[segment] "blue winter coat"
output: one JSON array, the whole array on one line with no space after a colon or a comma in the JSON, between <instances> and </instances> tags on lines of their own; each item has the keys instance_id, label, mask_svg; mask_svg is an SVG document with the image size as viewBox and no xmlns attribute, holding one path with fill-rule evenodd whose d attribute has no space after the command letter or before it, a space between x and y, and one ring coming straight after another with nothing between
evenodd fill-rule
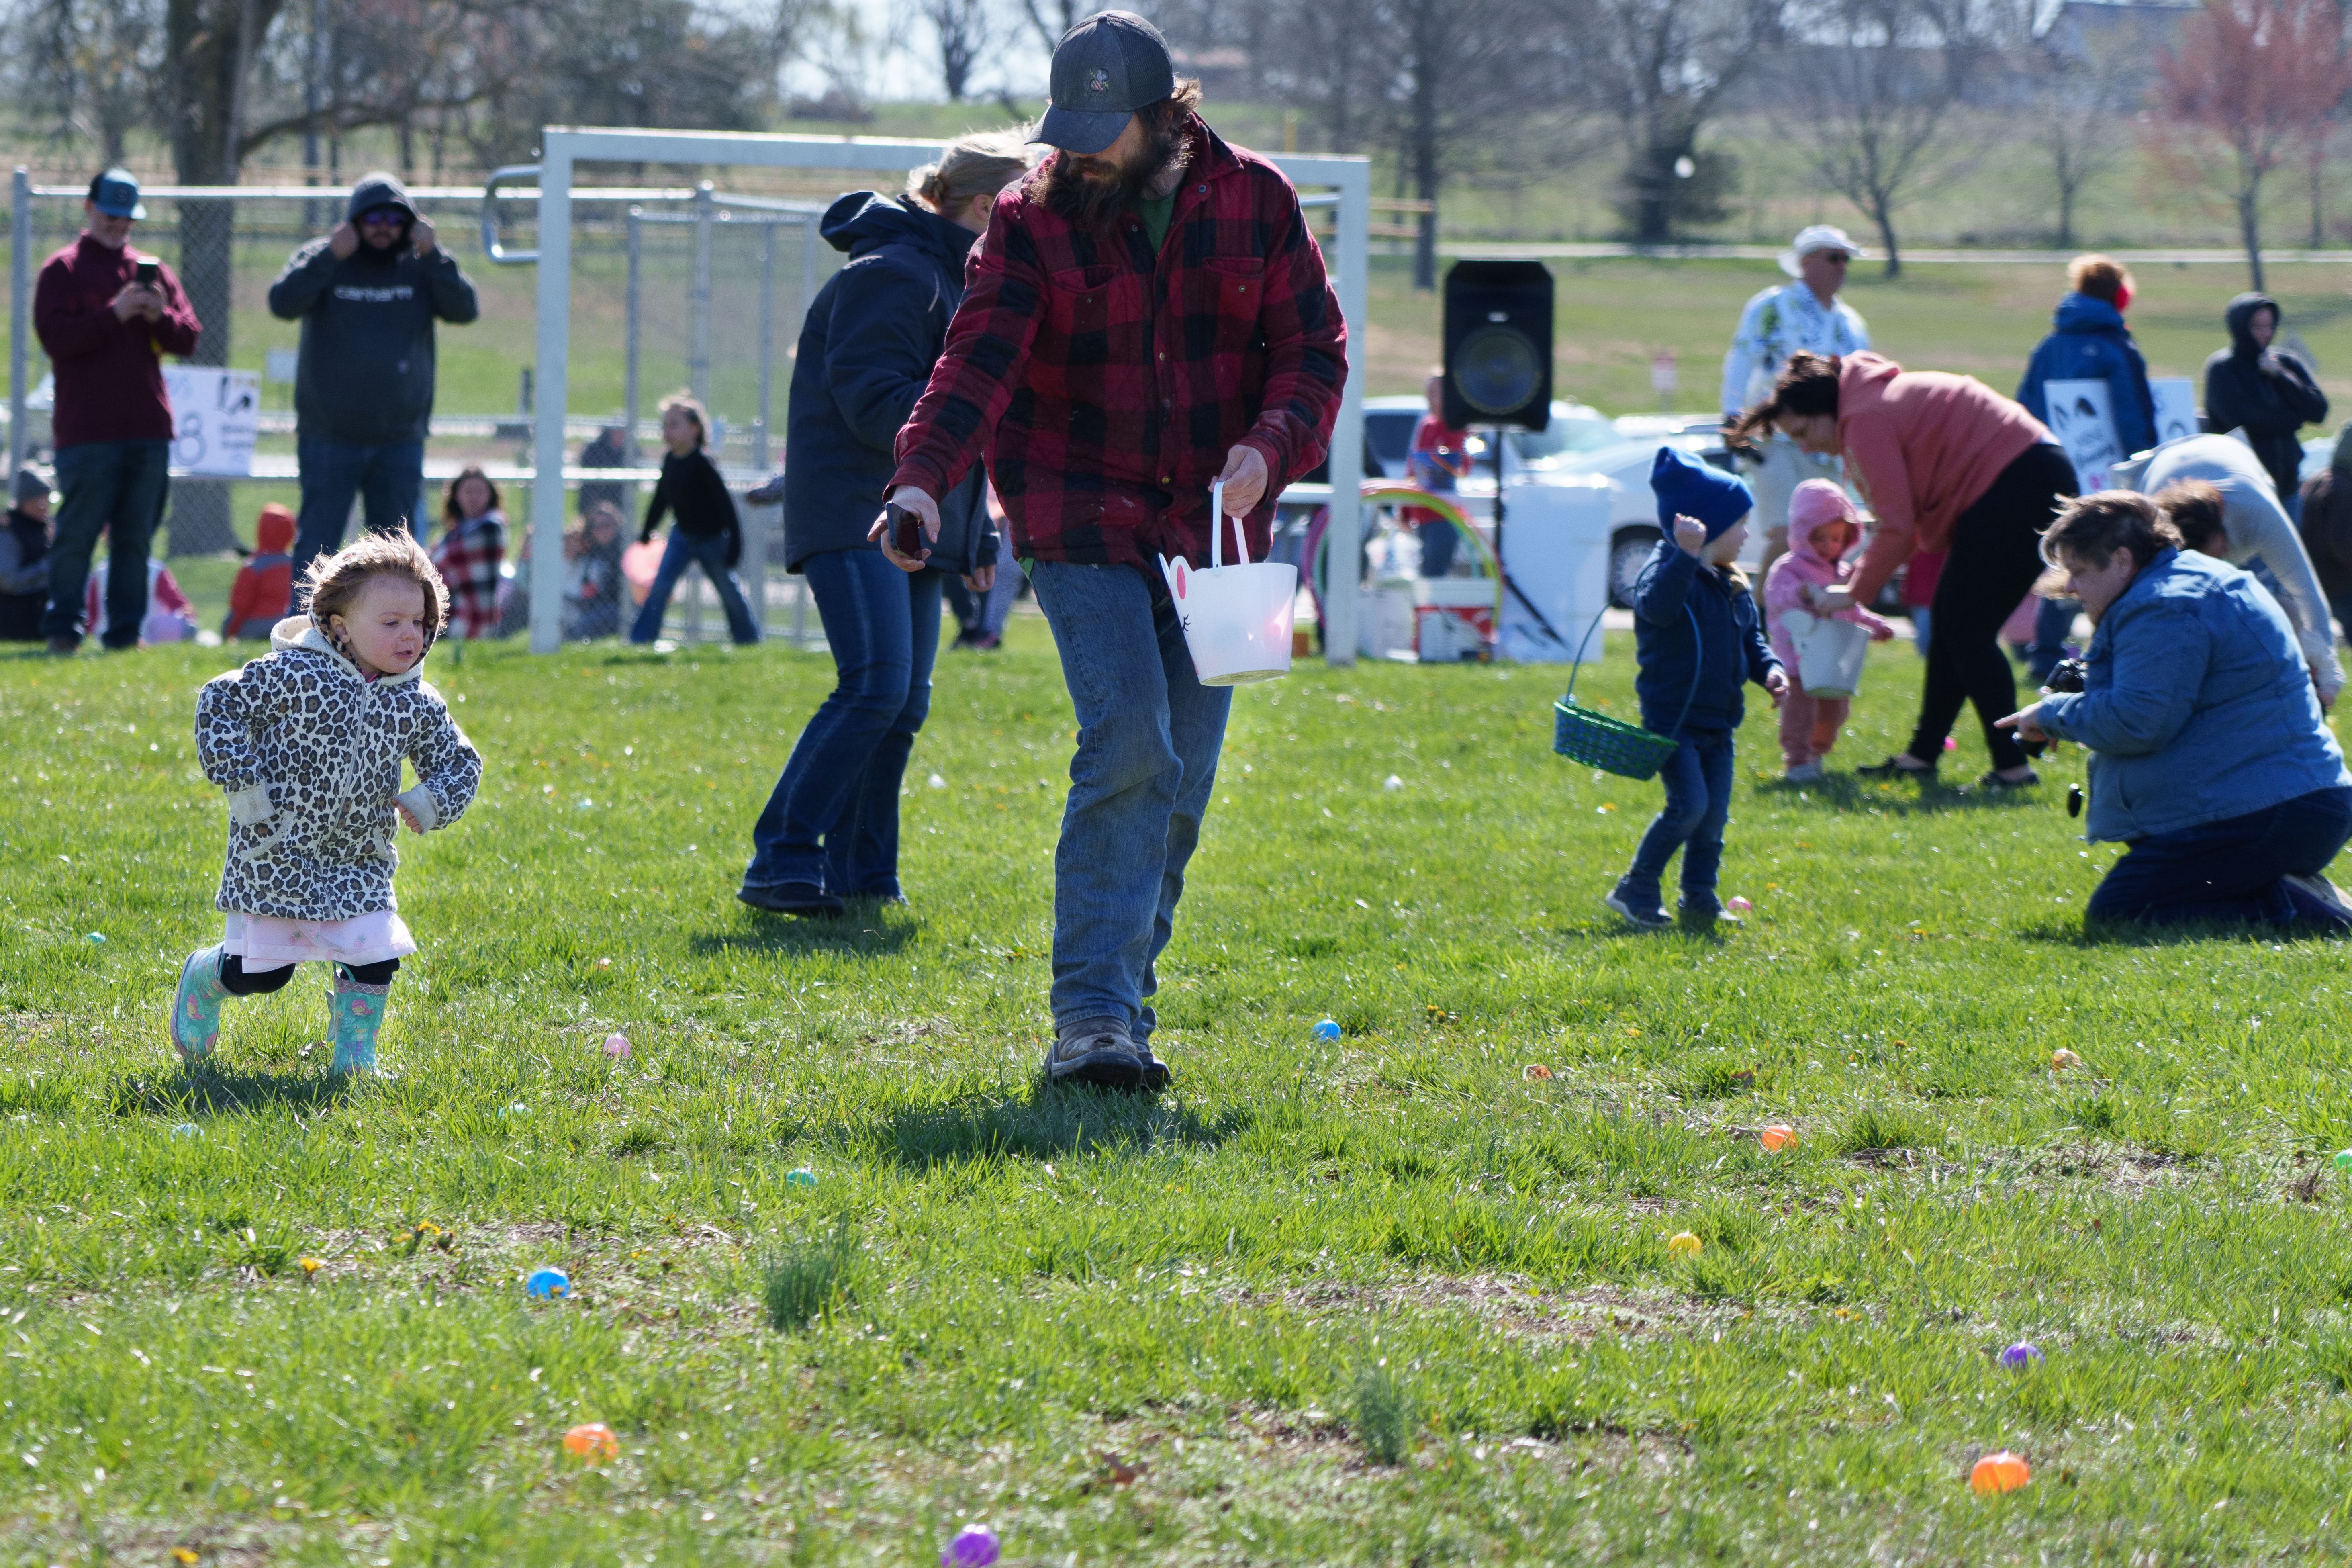
<instances>
[{"instance_id":1,"label":"blue winter coat","mask_svg":"<svg viewBox=\"0 0 2352 1568\"><path fill-rule=\"evenodd\" d=\"M2119 449L2126 457L2156 446L2156 416L2145 363L2119 311L2112 303L2075 291L2063 297L2053 316L2053 331L2035 347L2015 399L2038 419L2049 424L2044 384L2053 380L2098 380L2107 382Z\"/></svg>"},{"instance_id":2,"label":"blue winter coat","mask_svg":"<svg viewBox=\"0 0 2352 1568\"><path fill-rule=\"evenodd\" d=\"M2327 727L2292 629L2275 600L2247 573L2203 554L2167 549L2142 569L2102 616L2085 656L2084 691L2048 695L2041 702L2042 729L2090 748L2088 838L2127 841L2249 814L2310 793L2352 783L2337 743Z\"/></svg>"},{"instance_id":3,"label":"blue winter coat","mask_svg":"<svg viewBox=\"0 0 2352 1568\"><path fill-rule=\"evenodd\" d=\"M1707 568L1668 539L1659 542L1636 581L1633 595L1636 637L1636 691L1645 729L1671 736L1680 731L1730 731L1744 719L1743 685L1751 679L1760 685L1780 665L1766 640L1755 602L1748 588L1723 570Z\"/></svg>"},{"instance_id":4,"label":"blue winter coat","mask_svg":"<svg viewBox=\"0 0 2352 1568\"><path fill-rule=\"evenodd\" d=\"M837 198L820 221L820 235L851 259L818 293L805 316L791 384L784 474L784 539L787 570L798 572L808 556L829 551L879 548L866 539L895 468L894 442L926 385L964 290L964 268L975 235L908 199L857 191ZM931 566L961 574L996 561L997 542L984 503L984 475L979 468L940 500L943 531L931 548Z\"/></svg>"}]
</instances>

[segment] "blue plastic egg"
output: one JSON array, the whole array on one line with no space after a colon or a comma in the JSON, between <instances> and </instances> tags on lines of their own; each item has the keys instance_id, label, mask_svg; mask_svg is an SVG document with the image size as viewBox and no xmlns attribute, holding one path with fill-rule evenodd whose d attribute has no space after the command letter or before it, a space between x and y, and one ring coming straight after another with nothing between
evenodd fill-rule
<instances>
[{"instance_id":1,"label":"blue plastic egg","mask_svg":"<svg viewBox=\"0 0 2352 1568\"><path fill-rule=\"evenodd\" d=\"M558 1299L569 1296L570 1283L568 1276L563 1270L550 1267L543 1267L532 1272L526 1280L526 1291L533 1299Z\"/></svg>"}]
</instances>

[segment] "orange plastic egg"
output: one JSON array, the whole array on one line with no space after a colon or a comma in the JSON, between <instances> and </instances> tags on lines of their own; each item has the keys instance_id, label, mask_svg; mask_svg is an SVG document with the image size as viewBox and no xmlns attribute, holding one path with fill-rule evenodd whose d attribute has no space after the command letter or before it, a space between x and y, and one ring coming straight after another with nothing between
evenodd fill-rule
<instances>
[{"instance_id":1,"label":"orange plastic egg","mask_svg":"<svg viewBox=\"0 0 2352 1568\"><path fill-rule=\"evenodd\" d=\"M2051 1070L2059 1071L2082 1067L2082 1058L2070 1049L2061 1048L2053 1052L2050 1060Z\"/></svg>"},{"instance_id":2,"label":"orange plastic egg","mask_svg":"<svg viewBox=\"0 0 2352 1568\"><path fill-rule=\"evenodd\" d=\"M606 1424L596 1422L572 1426L563 1435L562 1445L570 1455L590 1463L617 1458L620 1450L617 1436Z\"/></svg>"},{"instance_id":3,"label":"orange plastic egg","mask_svg":"<svg viewBox=\"0 0 2352 1568\"><path fill-rule=\"evenodd\" d=\"M1777 1124L1767 1125L1759 1133L1759 1141L1763 1149L1769 1152L1777 1152L1794 1145L1796 1135L1793 1129L1785 1124Z\"/></svg>"},{"instance_id":4,"label":"orange plastic egg","mask_svg":"<svg viewBox=\"0 0 2352 1568\"><path fill-rule=\"evenodd\" d=\"M2030 1479L2030 1468L2023 1458L2009 1450L2001 1450L1985 1456L1977 1460L1971 1470L1969 1483L1973 1490L1979 1494L1995 1494L2024 1487Z\"/></svg>"}]
</instances>

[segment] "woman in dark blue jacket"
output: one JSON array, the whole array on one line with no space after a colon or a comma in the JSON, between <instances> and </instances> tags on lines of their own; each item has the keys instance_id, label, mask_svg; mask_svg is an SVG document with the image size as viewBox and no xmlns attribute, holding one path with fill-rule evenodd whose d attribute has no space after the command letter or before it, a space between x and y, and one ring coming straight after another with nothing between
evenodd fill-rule
<instances>
[{"instance_id":1,"label":"woman in dark blue jacket","mask_svg":"<svg viewBox=\"0 0 2352 1568\"><path fill-rule=\"evenodd\" d=\"M909 181L908 195L892 200L868 191L844 195L826 212L819 232L851 259L813 300L801 334L790 398L785 473L782 480L787 569L806 574L838 672L837 685L807 723L754 829L754 850L738 898L757 909L806 916L841 914L846 898L901 900L897 865L898 790L913 739L925 721L941 619L941 584L951 572L982 593L993 578L998 545L984 503L981 472L941 500L942 528L924 571L909 574L890 564L868 536L893 468L893 442L925 387L963 292L964 266L999 192L1027 171L1024 151L1015 136L967 136ZM774 500L774 483L754 498Z\"/></svg>"},{"instance_id":2,"label":"woman in dark blue jacket","mask_svg":"<svg viewBox=\"0 0 2352 1568\"><path fill-rule=\"evenodd\" d=\"M2131 298L2133 279L2123 265L2100 254L2076 257L2067 269L2071 291L2062 298L2053 316L2053 331L2034 348L2016 400L2045 425L2051 425L2045 384L2053 380L2095 380L2106 383L2120 459L2156 446L2155 408L2145 363L2122 315Z\"/></svg>"}]
</instances>

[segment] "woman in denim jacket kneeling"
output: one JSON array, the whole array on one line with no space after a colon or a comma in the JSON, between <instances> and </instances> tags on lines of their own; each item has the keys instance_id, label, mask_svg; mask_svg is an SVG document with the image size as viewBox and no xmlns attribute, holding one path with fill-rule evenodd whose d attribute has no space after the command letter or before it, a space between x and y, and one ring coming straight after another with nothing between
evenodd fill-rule
<instances>
[{"instance_id":1,"label":"woman in denim jacket kneeling","mask_svg":"<svg viewBox=\"0 0 2352 1568\"><path fill-rule=\"evenodd\" d=\"M2080 691L2054 692L2000 722L2025 738L2074 739L2092 752L2087 837L2130 846L2090 898L2088 922L2248 922L2352 932L2352 906L2321 873L2352 836L2352 774L2323 714L2294 634L2277 602L2250 574L2181 548L2179 533L2151 500L2132 492L2103 491L2069 504L2044 536L2043 558L2064 572L2095 626Z\"/></svg>"}]
</instances>

